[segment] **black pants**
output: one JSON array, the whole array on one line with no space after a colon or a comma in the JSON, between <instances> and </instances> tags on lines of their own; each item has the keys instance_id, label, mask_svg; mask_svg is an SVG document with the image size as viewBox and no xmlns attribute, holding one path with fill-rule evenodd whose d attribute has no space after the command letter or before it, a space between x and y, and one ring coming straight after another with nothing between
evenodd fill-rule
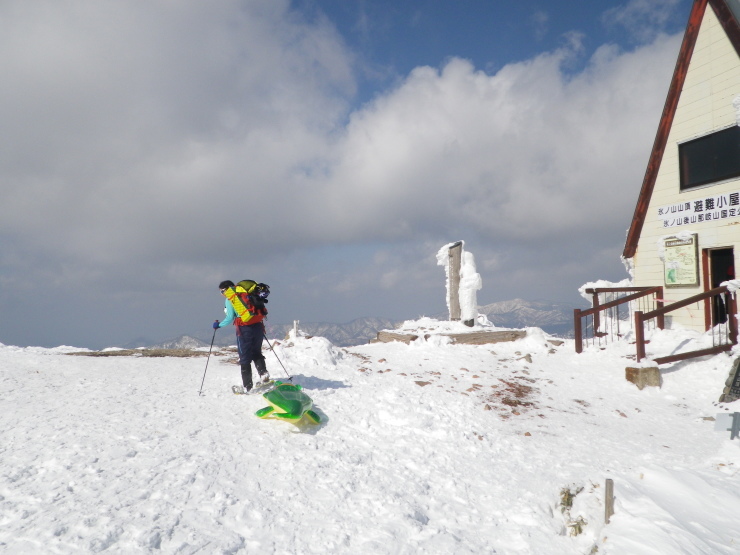
<instances>
[{"instance_id":1,"label":"black pants","mask_svg":"<svg viewBox=\"0 0 740 555\"><path fill-rule=\"evenodd\" d=\"M254 362L259 374L262 375L266 370L265 358L262 354L262 342L265 334L263 322L245 326L236 326L237 344L241 369L242 381L245 388L251 389L253 384L251 369L251 362Z\"/></svg>"}]
</instances>

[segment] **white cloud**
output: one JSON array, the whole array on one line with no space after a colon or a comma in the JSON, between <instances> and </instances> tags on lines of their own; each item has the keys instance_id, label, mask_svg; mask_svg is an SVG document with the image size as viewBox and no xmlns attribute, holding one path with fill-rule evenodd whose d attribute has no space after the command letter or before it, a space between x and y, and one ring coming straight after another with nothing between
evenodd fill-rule
<instances>
[{"instance_id":1,"label":"white cloud","mask_svg":"<svg viewBox=\"0 0 740 555\"><path fill-rule=\"evenodd\" d=\"M657 35L664 31L668 23L672 21L676 14L676 9L681 5L681 0L630 0L626 4L607 10L602 17L603 22L608 26L616 26L623 27L634 40L641 43L646 43L655 39Z\"/></svg>"},{"instance_id":2,"label":"white cloud","mask_svg":"<svg viewBox=\"0 0 740 555\"><path fill-rule=\"evenodd\" d=\"M199 243L195 220L212 229L220 224L230 232L229 221L246 220L241 200L289 197L295 193L286 186L286 171L325 153L327 138L347 111L346 99L355 91L350 59L334 30L325 22L307 24L288 11L288 1L224 2L215 7L193 1L176 3L5 2L1 8L0 67L6 84L0 93L0 115L5 131L0 141L0 160L5 200L0 210L0 231L21 234L40 247L72 256L105 262L110 256L175 253L183 242ZM264 225L261 211L254 211L247 221Z\"/></svg>"},{"instance_id":3,"label":"white cloud","mask_svg":"<svg viewBox=\"0 0 740 555\"><path fill-rule=\"evenodd\" d=\"M565 237L593 228L609 232L626 225L625 216L633 206L662 106L677 45L677 39L661 39L650 46L627 54L606 46L596 52L582 72L568 77L561 67L573 53L566 49L507 66L492 76L476 70L466 60L454 59L441 69L418 67L401 86L352 116L327 183L334 217L339 222L350 206L359 206L343 225L348 236L387 238L405 238L430 227L441 230L462 226L474 229L482 238L526 242Z\"/></svg>"},{"instance_id":4,"label":"white cloud","mask_svg":"<svg viewBox=\"0 0 740 555\"><path fill-rule=\"evenodd\" d=\"M535 39L540 40L547 36L550 18L549 14L543 10L536 10L530 18L531 23L534 29Z\"/></svg>"}]
</instances>

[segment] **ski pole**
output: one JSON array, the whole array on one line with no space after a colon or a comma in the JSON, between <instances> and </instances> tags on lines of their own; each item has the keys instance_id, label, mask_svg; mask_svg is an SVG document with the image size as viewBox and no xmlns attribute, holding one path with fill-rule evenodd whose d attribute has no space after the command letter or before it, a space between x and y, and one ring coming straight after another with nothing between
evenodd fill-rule
<instances>
[{"instance_id":1,"label":"ski pole","mask_svg":"<svg viewBox=\"0 0 740 555\"><path fill-rule=\"evenodd\" d=\"M213 336L209 350L209 351L202 381L201 386L199 393L200 397L202 393L202 389L204 382L211 353L214 342L217 329L215 327L214 329Z\"/></svg>"},{"instance_id":2,"label":"ski pole","mask_svg":"<svg viewBox=\"0 0 740 555\"><path fill-rule=\"evenodd\" d=\"M275 351L273 347L270 343L265 333L262 334L267 342L270 349L276 357L281 366L288 377L288 381L292 382L293 378L287 371L285 367Z\"/></svg>"}]
</instances>

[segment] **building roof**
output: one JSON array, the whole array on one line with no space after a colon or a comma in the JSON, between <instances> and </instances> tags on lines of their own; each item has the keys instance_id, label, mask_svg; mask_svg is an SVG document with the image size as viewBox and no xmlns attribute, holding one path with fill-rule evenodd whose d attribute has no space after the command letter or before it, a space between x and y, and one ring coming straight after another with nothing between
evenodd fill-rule
<instances>
[{"instance_id":1,"label":"building roof","mask_svg":"<svg viewBox=\"0 0 740 555\"><path fill-rule=\"evenodd\" d=\"M682 89L707 5L711 6L739 57L740 55L740 0L695 0L693 5L664 107L633 217L628 233L623 255L626 259L634 256L647 212L650 200L663 156Z\"/></svg>"}]
</instances>

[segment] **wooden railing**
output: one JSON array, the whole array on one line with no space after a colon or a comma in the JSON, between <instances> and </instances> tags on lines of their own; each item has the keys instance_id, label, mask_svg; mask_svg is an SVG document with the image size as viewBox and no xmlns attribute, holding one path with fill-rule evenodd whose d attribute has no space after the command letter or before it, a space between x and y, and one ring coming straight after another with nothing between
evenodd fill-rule
<instances>
[{"instance_id":1,"label":"wooden railing","mask_svg":"<svg viewBox=\"0 0 740 555\"><path fill-rule=\"evenodd\" d=\"M692 304L708 299L712 299L722 307L724 321L717 323L710 321L708 322L712 335L712 347L704 349L651 359L656 363L661 364L707 355L716 354L730 350L737 343L738 333L736 316L737 312L736 302L726 287L722 286L654 310L648 312L638 311L634 313L635 327L635 336L638 362L646 356L644 327L650 320L663 321L665 314ZM713 318L711 311L707 318ZM662 329L662 325L657 326Z\"/></svg>"},{"instance_id":2,"label":"wooden railing","mask_svg":"<svg viewBox=\"0 0 740 555\"><path fill-rule=\"evenodd\" d=\"M574 331L576 353L582 353L585 344L594 344L603 345L619 340L627 333L632 330L633 319L631 315L635 308L641 308L643 313L646 308L663 308L663 287L657 287L638 287L604 288L587 289L585 293L592 294L592 308L587 310L574 309ZM664 326L664 321L661 315L654 323L661 330ZM583 318L586 318L586 326L583 325Z\"/></svg>"}]
</instances>

